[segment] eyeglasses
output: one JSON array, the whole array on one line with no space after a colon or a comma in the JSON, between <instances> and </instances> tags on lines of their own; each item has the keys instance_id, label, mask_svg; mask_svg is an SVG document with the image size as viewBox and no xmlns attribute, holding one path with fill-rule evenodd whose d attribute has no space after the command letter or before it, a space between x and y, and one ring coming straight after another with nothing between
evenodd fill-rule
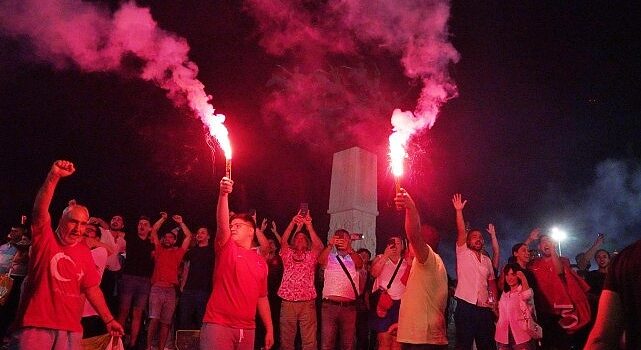
<instances>
[{"instance_id":1,"label":"eyeglasses","mask_svg":"<svg viewBox=\"0 0 641 350\"><path fill-rule=\"evenodd\" d=\"M240 228L238 227L245 225L243 226L248 226L252 228L253 230L253 225L252 225L245 223L233 223L235 224L230 224L229 227L231 229L235 229Z\"/></svg>"}]
</instances>

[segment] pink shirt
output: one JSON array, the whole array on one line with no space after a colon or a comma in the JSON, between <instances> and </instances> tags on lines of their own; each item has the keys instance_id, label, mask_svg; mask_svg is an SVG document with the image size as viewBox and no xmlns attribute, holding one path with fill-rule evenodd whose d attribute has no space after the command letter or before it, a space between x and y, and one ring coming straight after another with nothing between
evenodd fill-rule
<instances>
[{"instance_id":1,"label":"pink shirt","mask_svg":"<svg viewBox=\"0 0 641 350\"><path fill-rule=\"evenodd\" d=\"M531 313L533 306L533 292L531 288L522 291L522 286L518 285L516 289L510 292L504 292L501 296L498 306L499 310L499 318L496 324L495 340L500 343L505 344L509 344L508 331L508 326L512 333L516 344L523 344L531 339L525 329L526 325L525 323L524 310Z\"/></svg>"},{"instance_id":2,"label":"pink shirt","mask_svg":"<svg viewBox=\"0 0 641 350\"><path fill-rule=\"evenodd\" d=\"M33 238L28 276L23 287L22 301L17 317L19 327L36 327L81 332L82 327L80 322L84 305L83 291L87 288L96 286L101 282L89 249L85 244L81 243L71 246L63 245L59 243L51 227L48 224L42 227L32 226Z\"/></svg>"},{"instance_id":3,"label":"pink shirt","mask_svg":"<svg viewBox=\"0 0 641 350\"><path fill-rule=\"evenodd\" d=\"M315 269L317 261L318 253L311 251L306 251L301 254L297 254L294 250L288 247L287 249L282 249L280 253L283 263L284 269L282 281L278 292L278 296L285 300L292 301L305 301L315 299L317 295L314 284Z\"/></svg>"},{"instance_id":4,"label":"pink shirt","mask_svg":"<svg viewBox=\"0 0 641 350\"><path fill-rule=\"evenodd\" d=\"M203 322L212 323L239 329L255 329L255 318L258 299L267 296L267 266L265 260L253 249L244 249L238 245L230 238L223 247L215 251L216 256L215 267L213 274L214 281L212 293L208 301Z\"/></svg>"}]
</instances>

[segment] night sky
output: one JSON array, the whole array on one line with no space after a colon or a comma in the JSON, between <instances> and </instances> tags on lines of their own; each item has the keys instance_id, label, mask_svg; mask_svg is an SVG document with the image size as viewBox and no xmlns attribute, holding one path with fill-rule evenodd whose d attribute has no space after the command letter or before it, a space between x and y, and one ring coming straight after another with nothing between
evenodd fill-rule
<instances>
[{"instance_id":1,"label":"night sky","mask_svg":"<svg viewBox=\"0 0 641 350\"><path fill-rule=\"evenodd\" d=\"M641 49L636 28L639 12L634 2L554 1L485 2L453 1L449 23L450 40L462 58L448 69L458 88L458 96L445 104L433 128L414 137L409 148L408 174L402 183L418 201L424 222L434 225L442 234L441 250L450 271L454 268L452 259L455 232L454 213L450 200L457 191L469 200L465 213L472 226L485 228L491 222L496 224L504 258L514 242L524 239L533 227L562 226L572 236L562 249L570 258L593 242L598 232L606 233L605 249L619 250L640 237L641 213L640 73ZM22 213L29 213L37 190L54 159L69 159L76 163L77 173L61 182L51 211L56 218L70 197L87 204L94 215L105 217L118 213L126 215L128 231L135 231L135 218L142 214L155 218L160 210L183 214L188 224L214 226L214 211L219 179L224 173L224 158L219 148L212 159L201 124L189 109L172 104L161 89L135 77L141 61L129 56L120 72L83 72L72 64L58 68L34 55L28 39L0 36L0 88L1 230L7 231ZM329 112L327 118L302 127L264 112L270 96L300 65L292 57L269 54L260 43L263 34L247 4L237 1L138 1L149 8L159 27L186 39L190 47L189 58L199 66L199 76L217 111L226 114L234 152L232 210L258 209L258 215L275 219L282 230L301 202L309 202L318 233L326 235L329 219L327 212L332 153L357 145L379 155L379 238L402 229L401 216L389 206L394 189L386 155L392 108L413 108L421 85L404 76L395 54L373 49L355 56L333 55L320 66L323 76L340 86L362 77L366 86L383 97L384 103L368 94L359 103L379 112L357 120ZM119 2L91 2L115 12Z\"/></svg>"}]
</instances>

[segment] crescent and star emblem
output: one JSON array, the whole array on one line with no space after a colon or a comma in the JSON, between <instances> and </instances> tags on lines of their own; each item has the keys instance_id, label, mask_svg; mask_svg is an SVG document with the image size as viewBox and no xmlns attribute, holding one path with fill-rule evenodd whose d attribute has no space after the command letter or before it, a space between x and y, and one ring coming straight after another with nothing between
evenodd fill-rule
<instances>
[{"instance_id":1,"label":"crescent and star emblem","mask_svg":"<svg viewBox=\"0 0 641 350\"><path fill-rule=\"evenodd\" d=\"M75 262L69 257L62 252L58 252L60 253L55 254L50 261L50 272L55 279L62 282L67 282L72 280L61 275L58 269L58 264L60 260L67 260L72 263L75 268L76 266ZM79 281L84 274L82 270L77 274Z\"/></svg>"}]
</instances>

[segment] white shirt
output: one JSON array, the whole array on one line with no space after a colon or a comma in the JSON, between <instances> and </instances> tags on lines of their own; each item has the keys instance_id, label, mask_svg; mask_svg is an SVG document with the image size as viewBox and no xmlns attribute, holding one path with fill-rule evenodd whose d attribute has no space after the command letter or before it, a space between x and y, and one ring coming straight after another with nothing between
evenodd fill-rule
<instances>
[{"instance_id":1,"label":"white shirt","mask_svg":"<svg viewBox=\"0 0 641 350\"><path fill-rule=\"evenodd\" d=\"M495 340L503 344L509 344L508 330L508 326L511 331L516 344L521 344L530 340L531 338L525 329L526 324L524 311L531 314L533 306L533 292L531 288L525 290L519 285L514 290L503 293L499 301L499 318L496 325Z\"/></svg>"},{"instance_id":2,"label":"white shirt","mask_svg":"<svg viewBox=\"0 0 641 350\"><path fill-rule=\"evenodd\" d=\"M101 279L104 272L108 254L107 250L103 247L98 247L90 251L92 255L94 263L100 277ZM84 309L82 316L83 317L98 315L97 313L91 305L87 300L85 300Z\"/></svg>"},{"instance_id":3,"label":"white shirt","mask_svg":"<svg viewBox=\"0 0 641 350\"><path fill-rule=\"evenodd\" d=\"M119 271L121 268L120 260L119 258L121 253L124 253L126 249L126 243L125 239L121 237L117 238L114 238L111 230L105 229L100 228L101 232L101 242L106 244L112 246L115 251L115 253L107 257L106 268L111 271Z\"/></svg>"},{"instance_id":4,"label":"white shirt","mask_svg":"<svg viewBox=\"0 0 641 350\"><path fill-rule=\"evenodd\" d=\"M457 280L458 280L455 297L463 300L471 304L487 306L488 292L488 280L494 280L494 272L490 258L483 254L481 254L480 262L476 253L465 245L456 245Z\"/></svg>"},{"instance_id":5,"label":"white shirt","mask_svg":"<svg viewBox=\"0 0 641 350\"><path fill-rule=\"evenodd\" d=\"M396 268L397 264L391 261L391 259L387 258L378 277L375 280L373 285L372 292L373 292L380 288L385 290ZM399 300L403 294L405 290L406 286L401 282L401 278L404 274L407 268L407 262L404 258L398 271L390 287L387 291L390 296L393 300Z\"/></svg>"},{"instance_id":6,"label":"white shirt","mask_svg":"<svg viewBox=\"0 0 641 350\"><path fill-rule=\"evenodd\" d=\"M334 251L329 253L327 265L324 272L324 284L322 294L323 298L326 298L330 296L336 296L343 297L348 299L355 300L354 290L348 278L337 259L337 253ZM355 267L355 264L349 255L340 258L349 272L356 287L358 289L359 281L359 275Z\"/></svg>"}]
</instances>

